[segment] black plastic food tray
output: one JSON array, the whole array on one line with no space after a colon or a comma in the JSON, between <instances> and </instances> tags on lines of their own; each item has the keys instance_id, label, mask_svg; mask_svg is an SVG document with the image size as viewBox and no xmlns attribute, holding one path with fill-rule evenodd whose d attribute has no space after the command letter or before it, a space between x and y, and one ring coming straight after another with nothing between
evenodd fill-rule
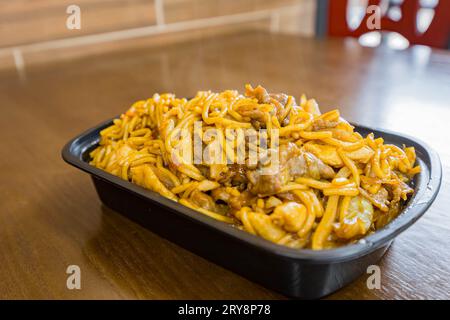
<instances>
[{"instance_id":1,"label":"black plastic food tray","mask_svg":"<svg viewBox=\"0 0 450 320\"><path fill-rule=\"evenodd\" d=\"M364 135L373 132L375 136L384 138L385 142L399 145L415 146L418 164L422 167L421 173L416 176L414 182L415 192L400 215L388 225L355 244L335 249L319 251L293 249L275 244L213 219L155 193L112 175L88 164L90 151L99 143L99 131L112 124L111 119L75 137L65 145L62 151L62 156L66 162L90 174L101 201L107 206L152 231L195 253L265 286L291 297L312 299L325 296L341 288L366 272L368 266L376 263L387 250L395 237L410 226L424 214L436 197L441 183L441 166L438 154L424 143L414 138L382 130L355 125L357 131Z\"/></svg>"}]
</instances>

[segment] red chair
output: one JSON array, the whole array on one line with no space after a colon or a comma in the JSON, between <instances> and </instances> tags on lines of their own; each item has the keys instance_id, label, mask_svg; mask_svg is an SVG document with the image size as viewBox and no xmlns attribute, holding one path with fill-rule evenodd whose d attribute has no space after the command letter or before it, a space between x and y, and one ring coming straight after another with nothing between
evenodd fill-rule
<instances>
[{"instance_id":1,"label":"red chair","mask_svg":"<svg viewBox=\"0 0 450 320\"><path fill-rule=\"evenodd\" d=\"M412 44L418 44L441 48L448 48L450 37L450 0L440 0L435 8L435 15L429 27L424 33L420 33L417 29L417 15L421 6L419 0L405 0L399 6L402 13L400 20L394 21L385 14L381 19L381 31L392 31L397 32L406 38ZM368 28L367 23L370 14L366 14L357 28L353 30L349 27L346 16L348 0L329 0L325 2L319 0L319 5L318 10L326 10L325 8L328 7L326 18L327 22L327 27L322 27L318 26L317 30L332 36L342 36L359 37L364 34L373 31ZM381 0L369 0L367 5L380 5ZM318 20L320 20L320 13L318 12Z\"/></svg>"}]
</instances>

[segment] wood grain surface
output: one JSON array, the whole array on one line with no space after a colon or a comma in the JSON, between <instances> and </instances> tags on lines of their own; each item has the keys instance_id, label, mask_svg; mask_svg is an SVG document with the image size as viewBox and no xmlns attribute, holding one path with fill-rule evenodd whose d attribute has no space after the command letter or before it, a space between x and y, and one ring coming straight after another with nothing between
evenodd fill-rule
<instances>
[{"instance_id":1,"label":"wood grain surface","mask_svg":"<svg viewBox=\"0 0 450 320\"><path fill-rule=\"evenodd\" d=\"M87 175L63 162L59 153L66 141L88 128L125 110L135 100L149 97L155 92L174 92L180 96L193 96L198 89L221 90L231 88L243 89L244 83L261 84L275 92L285 92L298 96L303 92L319 101L322 111L340 107L343 117L361 124L399 131L425 140L440 153L444 175L440 194L423 218L396 239L393 245L380 263L382 277L380 290L369 290L366 285L367 275L328 297L332 299L429 299L450 298L450 181L448 177L450 170L449 124L450 112L450 53L421 47L398 52L384 47L375 49L363 48L353 39L317 40L255 32L249 32L160 47L150 47L85 58L62 63L28 66L20 76L15 70L3 70L0 74L0 147L0 298L21 299L27 298L98 299L199 299L285 299L281 295L266 289L185 250L159 237L102 206ZM82 290L67 290L67 265L80 265Z\"/></svg>"}]
</instances>

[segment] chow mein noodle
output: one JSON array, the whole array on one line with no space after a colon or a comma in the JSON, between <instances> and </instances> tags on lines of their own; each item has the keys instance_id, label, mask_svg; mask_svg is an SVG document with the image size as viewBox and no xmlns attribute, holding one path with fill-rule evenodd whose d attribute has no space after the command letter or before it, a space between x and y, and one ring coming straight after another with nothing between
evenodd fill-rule
<instances>
[{"instance_id":1,"label":"chow mein noodle","mask_svg":"<svg viewBox=\"0 0 450 320\"><path fill-rule=\"evenodd\" d=\"M354 127L342 118L338 110L321 113L316 101L303 95L298 104L294 97L284 94L270 94L263 87L246 85L245 95L231 89L220 93L201 91L192 99L178 98L173 94L156 94L150 99L136 102L110 126L100 132L101 142L90 154L92 165L159 194L208 216L275 243L294 248L328 249L354 242L384 226L397 216L405 202L414 191L410 185L415 174L420 173L420 167L415 165L416 157L414 148L389 144L371 134L364 137L354 131Z\"/></svg>"}]
</instances>

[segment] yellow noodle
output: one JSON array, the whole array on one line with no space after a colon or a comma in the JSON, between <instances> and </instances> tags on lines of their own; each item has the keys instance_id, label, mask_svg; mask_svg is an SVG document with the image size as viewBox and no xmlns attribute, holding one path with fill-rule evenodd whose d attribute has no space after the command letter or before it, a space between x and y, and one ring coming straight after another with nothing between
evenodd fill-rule
<instances>
[{"instance_id":1,"label":"yellow noodle","mask_svg":"<svg viewBox=\"0 0 450 320\"><path fill-rule=\"evenodd\" d=\"M317 212L315 207L313 203L313 199L311 197L311 193L310 191L306 191L294 190L293 192L301 201L306 207L307 208L308 216L306 221L303 226L297 233L299 237L305 237L310 231L313 226L316 216Z\"/></svg>"},{"instance_id":2,"label":"yellow noodle","mask_svg":"<svg viewBox=\"0 0 450 320\"><path fill-rule=\"evenodd\" d=\"M340 208L340 212L339 219L341 223L344 221L345 217L349 207L350 202L352 198L351 196L344 196L341 202Z\"/></svg>"},{"instance_id":3,"label":"yellow noodle","mask_svg":"<svg viewBox=\"0 0 450 320\"><path fill-rule=\"evenodd\" d=\"M90 164L126 180L151 190L214 219L234 225L252 234L273 242L295 248L307 247L317 250L349 243L370 230L375 230L380 224L372 215L368 215L366 221L347 223L351 228L343 229L342 223L348 215L350 203L357 196L363 199L369 213L375 207L395 217L401 206L392 206L391 202L406 200L413 190L406 185L421 169L416 164L416 154L413 147L400 147L384 143L383 138L375 138L372 133L363 138L349 123L342 119L337 109L322 114L316 101L303 95L298 105L293 97L281 94L269 95L264 88L246 85L246 97L231 89L220 93L200 90L193 99L178 98L172 94L155 94L149 99L136 102L108 127L100 131L100 144L89 153L91 159ZM272 147L270 143L279 136L279 146L291 148L295 152L286 152L275 176L264 177L258 172L269 163L267 156L278 150L264 148L260 141L246 141L244 131L265 129L265 145ZM218 156L224 163L193 163L194 141L197 137L203 147L217 141L219 147ZM217 136L207 142L205 131L218 128ZM249 152L258 152L261 157L252 165ZM337 219L342 227L332 228ZM234 148L238 148L244 155L236 155ZM224 133L224 129L232 129L233 134ZM197 120L203 125L197 132ZM176 153L181 146L183 155ZM241 162L237 165L233 161L239 158ZM211 156L217 152L209 150Z\"/></svg>"},{"instance_id":4,"label":"yellow noodle","mask_svg":"<svg viewBox=\"0 0 450 320\"><path fill-rule=\"evenodd\" d=\"M180 199L179 203L206 215L215 219L221 221L228 223L233 223L233 219L230 218L205 209L197 206L191 203L189 200L185 199Z\"/></svg>"},{"instance_id":5,"label":"yellow noodle","mask_svg":"<svg viewBox=\"0 0 450 320\"><path fill-rule=\"evenodd\" d=\"M337 209L339 198L340 197L336 195L334 195L329 197L325 211L324 215L319 224L316 231L313 236L312 243L312 250L319 250L323 249L325 241L326 241L332 230L332 226L336 219Z\"/></svg>"},{"instance_id":6,"label":"yellow noodle","mask_svg":"<svg viewBox=\"0 0 450 320\"><path fill-rule=\"evenodd\" d=\"M329 196L339 195L342 196L356 196L359 194L359 190L356 188L345 187L342 187L338 188L331 188L323 190L324 195Z\"/></svg>"},{"instance_id":7,"label":"yellow noodle","mask_svg":"<svg viewBox=\"0 0 450 320\"><path fill-rule=\"evenodd\" d=\"M310 140L318 139L323 139L332 138L332 132L328 131L312 132L304 131L299 133L300 137Z\"/></svg>"},{"instance_id":8,"label":"yellow noodle","mask_svg":"<svg viewBox=\"0 0 450 320\"><path fill-rule=\"evenodd\" d=\"M338 149L337 151L340 157L344 163L350 170L352 172L353 178L356 184L356 186L359 186L360 184L360 177L358 169L353 161L349 158L346 155L341 149Z\"/></svg>"},{"instance_id":9,"label":"yellow noodle","mask_svg":"<svg viewBox=\"0 0 450 320\"><path fill-rule=\"evenodd\" d=\"M328 188L332 187L332 184L328 182L324 182L310 178L307 178L301 177L296 179L296 182L313 188L322 190Z\"/></svg>"}]
</instances>

